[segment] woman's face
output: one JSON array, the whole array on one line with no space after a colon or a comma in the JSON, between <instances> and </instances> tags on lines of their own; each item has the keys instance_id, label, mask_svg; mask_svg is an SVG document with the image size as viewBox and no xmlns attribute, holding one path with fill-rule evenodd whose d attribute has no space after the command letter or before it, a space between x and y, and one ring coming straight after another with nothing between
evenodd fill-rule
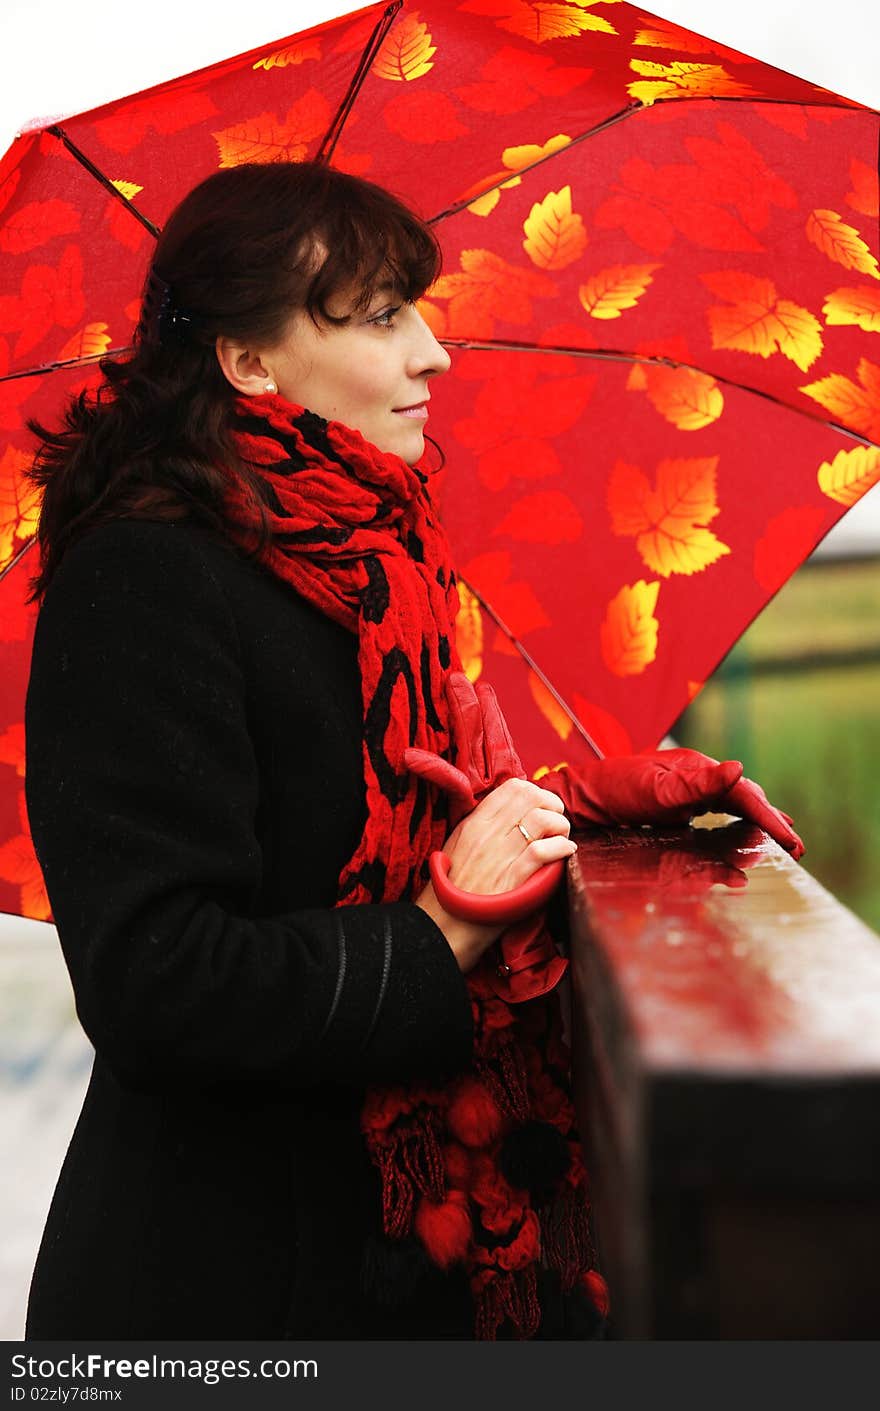
<instances>
[{"instance_id":1,"label":"woman's face","mask_svg":"<svg viewBox=\"0 0 880 1411\"><path fill-rule=\"evenodd\" d=\"M415 307L396 298L391 284L376 289L365 312L355 312L346 325L315 325L304 310L294 312L281 343L261 354L262 362L281 395L329 420L335 420L355 429L383 452L394 452L412 466L423 454L430 377L448 370L451 360ZM330 303L330 312L338 316L351 310L351 303L337 297Z\"/></svg>"}]
</instances>

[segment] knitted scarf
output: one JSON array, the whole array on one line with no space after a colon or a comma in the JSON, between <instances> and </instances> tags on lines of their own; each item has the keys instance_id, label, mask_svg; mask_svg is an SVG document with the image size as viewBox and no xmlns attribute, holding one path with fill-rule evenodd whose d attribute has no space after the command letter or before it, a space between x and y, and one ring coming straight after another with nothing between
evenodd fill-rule
<instances>
[{"instance_id":1,"label":"knitted scarf","mask_svg":"<svg viewBox=\"0 0 880 1411\"><path fill-rule=\"evenodd\" d=\"M467 975L475 1033L472 1067L442 1086L414 1082L368 1090L361 1113L361 1129L382 1183L382 1233L364 1246L364 1288L390 1305L409 1296L413 1268L426 1258L443 1270L463 1265L473 1295L476 1339L533 1338L540 1325L542 1295L565 1298L568 1325L592 1336L607 1308L607 1290L594 1265L586 1178L570 1093L570 1066L555 992L514 1005L497 993L496 958L485 960ZM461 669L453 632L459 600L449 547L430 497L426 475L339 422L328 421L278 395L237 399L232 430L237 450L264 484L273 536L264 563L324 613L357 635L363 699L363 760L368 816L362 839L339 876L337 906L414 900L428 882L427 859L449 833L447 797L436 786L406 771L402 753L410 745L456 760L444 687L447 672ZM252 547L255 512L236 479L229 490L228 519L233 540Z\"/></svg>"}]
</instances>

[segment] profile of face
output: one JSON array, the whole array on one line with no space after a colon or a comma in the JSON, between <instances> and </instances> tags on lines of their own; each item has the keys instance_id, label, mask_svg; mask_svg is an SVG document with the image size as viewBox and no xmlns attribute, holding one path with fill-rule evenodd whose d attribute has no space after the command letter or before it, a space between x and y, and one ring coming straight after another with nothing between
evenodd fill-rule
<instances>
[{"instance_id":1,"label":"profile of face","mask_svg":"<svg viewBox=\"0 0 880 1411\"><path fill-rule=\"evenodd\" d=\"M395 298L394 288L387 283L373 289L367 309L351 313L354 300L351 293L335 295L328 308L335 317L352 313L347 324L314 323L305 309L294 310L279 343L258 349L237 349L218 338L218 356L229 381L247 395L262 395L271 379L282 396L326 418L354 428L382 451L395 453L412 466L422 457L430 396L429 379L449 369L450 357L438 342L415 305Z\"/></svg>"}]
</instances>

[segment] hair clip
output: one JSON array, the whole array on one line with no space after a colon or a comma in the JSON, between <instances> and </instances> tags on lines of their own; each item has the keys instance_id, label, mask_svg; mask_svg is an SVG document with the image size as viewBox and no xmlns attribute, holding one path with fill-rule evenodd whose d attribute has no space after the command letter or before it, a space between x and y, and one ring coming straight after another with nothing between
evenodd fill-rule
<instances>
[{"instance_id":1,"label":"hair clip","mask_svg":"<svg viewBox=\"0 0 880 1411\"><path fill-rule=\"evenodd\" d=\"M153 267L143 295L141 322L148 339L161 345L184 341L188 327L192 327L195 321L192 316L177 306L174 300L170 284Z\"/></svg>"}]
</instances>

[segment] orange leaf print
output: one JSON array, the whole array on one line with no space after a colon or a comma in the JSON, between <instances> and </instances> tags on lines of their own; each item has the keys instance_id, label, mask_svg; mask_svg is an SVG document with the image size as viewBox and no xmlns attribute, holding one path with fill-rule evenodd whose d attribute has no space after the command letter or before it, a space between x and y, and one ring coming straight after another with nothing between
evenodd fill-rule
<instances>
[{"instance_id":1,"label":"orange leaf print","mask_svg":"<svg viewBox=\"0 0 880 1411\"><path fill-rule=\"evenodd\" d=\"M656 657L658 640L659 622L654 616L660 584L639 579L635 584L623 586L609 603L604 620L600 628L600 641L602 656L606 666L614 675L623 676L641 674Z\"/></svg>"},{"instance_id":2,"label":"orange leaf print","mask_svg":"<svg viewBox=\"0 0 880 1411\"><path fill-rule=\"evenodd\" d=\"M15 541L30 539L35 534L39 517L39 488L23 478L23 472L31 463L34 458L7 444L0 461L0 571L4 568L15 552Z\"/></svg>"},{"instance_id":3,"label":"orange leaf print","mask_svg":"<svg viewBox=\"0 0 880 1411\"><path fill-rule=\"evenodd\" d=\"M491 604L498 616L517 637L522 639L530 632L548 625L549 620L531 585L524 579L512 580L513 562L508 551L494 551L481 554L460 567L461 577L468 583L473 583L487 602ZM498 627L492 643L492 649L517 658L519 653L504 631Z\"/></svg>"},{"instance_id":4,"label":"orange leaf print","mask_svg":"<svg viewBox=\"0 0 880 1411\"><path fill-rule=\"evenodd\" d=\"M23 723L14 723L0 737L0 762L13 766L20 778L24 779L25 769L25 732Z\"/></svg>"},{"instance_id":5,"label":"orange leaf print","mask_svg":"<svg viewBox=\"0 0 880 1411\"><path fill-rule=\"evenodd\" d=\"M464 104L478 111L506 115L521 111L538 101L541 96L560 98L589 80L593 71L587 68L559 65L543 54L504 44L482 67L479 82L455 88L454 93Z\"/></svg>"},{"instance_id":6,"label":"orange leaf print","mask_svg":"<svg viewBox=\"0 0 880 1411\"><path fill-rule=\"evenodd\" d=\"M841 450L831 462L824 462L820 465L817 478L820 490L830 498L848 507L852 506L880 480L880 448L859 446L851 450Z\"/></svg>"},{"instance_id":7,"label":"orange leaf print","mask_svg":"<svg viewBox=\"0 0 880 1411\"><path fill-rule=\"evenodd\" d=\"M633 374L637 367L642 376L644 388L653 406L668 421L679 429L690 431L701 429L715 421L721 416L724 406L723 394L714 378L700 371L683 367L675 368L647 365L634 365Z\"/></svg>"},{"instance_id":8,"label":"orange leaf print","mask_svg":"<svg viewBox=\"0 0 880 1411\"><path fill-rule=\"evenodd\" d=\"M600 3L617 3L617 0L576 0L572 3L548 3L544 0L534 3L530 0L468 0L458 8L467 12L494 17L499 28L537 43L542 43L550 40L575 36L588 31L598 31L611 34L618 33L611 24L600 16L587 13L590 6Z\"/></svg>"},{"instance_id":9,"label":"orange leaf print","mask_svg":"<svg viewBox=\"0 0 880 1411\"><path fill-rule=\"evenodd\" d=\"M755 96L758 91L732 78L720 65L674 61L668 65L633 59L629 67L636 73L643 76L643 81L633 81L626 86L630 96L643 103L649 104L660 98L668 99L686 97L724 97Z\"/></svg>"},{"instance_id":10,"label":"orange leaf print","mask_svg":"<svg viewBox=\"0 0 880 1411\"><path fill-rule=\"evenodd\" d=\"M498 203L501 190L520 185L521 177L517 175L503 181L506 171L500 171L483 178L465 191L458 200L466 200L473 195L476 199L469 202L468 208L473 214L484 216L489 215ZM526 144L504 149L501 159L505 169L515 172L535 164L570 143L570 137L564 134L557 134L542 145Z\"/></svg>"},{"instance_id":11,"label":"orange leaf print","mask_svg":"<svg viewBox=\"0 0 880 1411\"><path fill-rule=\"evenodd\" d=\"M68 341L60 351L58 359L62 361L100 356L105 354L110 345L111 339L107 331L108 327L106 323L97 322L88 324Z\"/></svg>"},{"instance_id":12,"label":"orange leaf print","mask_svg":"<svg viewBox=\"0 0 880 1411\"><path fill-rule=\"evenodd\" d=\"M866 331L880 332L880 290L868 286L840 288L829 294L823 307L823 312L827 325L856 326Z\"/></svg>"},{"instance_id":13,"label":"orange leaf print","mask_svg":"<svg viewBox=\"0 0 880 1411\"><path fill-rule=\"evenodd\" d=\"M731 62L740 62L748 58L743 54L681 27L671 22L650 16L651 28L637 30L633 41L634 45L672 49L680 53L714 54Z\"/></svg>"},{"instance_id":14,"label":"orange leaf print","mask_svg":"<svg viewBox=\"0 0 880 1411\"><path fill-rule=\"evenodd\" d=\"M518 541L547 544L574 543L583 536L583 519L569 496L559 491L552 490L539 492L522 497L512 507L510 511L494 529L493 534L506 534Z\"/></svg>"},{"instance_id":15,"label":"orange leaf print","mask_svg":"<svg viewBox=\"0 0 880 1411\"><path fill-rule=\"evenodd\" d=\"M731 551L705 526L720 512L716 500L716 472L718 458L668 459L658 463L655 489L651 487L640 468L618 461L609 480L607 502L614 533L623 536L635 536L637 549L647 567L665 577L673 573L689 575L703 570Z\"/></svg>"},{"instance_id":16,"label":"orange leaf print","mask_svg":"<svg viewBox=\"0 0 880 1411\"><path fill-rule=\"evenodd\" d=\"M827 511L818 505L790 506L768 522L764 534L755 544L753 564L754 577L766 593L775 593L787 581L816 545L827 525Z\"/></svg>"},{"instance_id":17,"label":"orange leaf print","mask_svg":"<svg viewBox=\"0 0 880 1411\"><path fill-rule=\"evenodd\" d=\"M735 350L767 358L778 351L806 372L823 350L821 326L812 313L791 301L779 299L773 282L738 270L728 270L704 274L699 277L710 290L731 303L713 306L707 310L713 347Z\"/></svg>"},{"instance_id":18,"label":"orange leaf print","mask_svg":"<svg viewBox=\"0 0 880 1411\"><path fill-rule=\"evenodd\" d=\"M253 66L254 70L262 69L268 71L275 67L284 68L291 66L297 66L308 60L318 60L321 56L320 40L315 38L291 45L267 55L255 62Z\"/></svg>"},{"instance_id":19,"label":"orange leaf print","mask_svg":"<svg viewBox=\"0 0 880 1411\"><path fill-rule=\"evenodd\" d=\"M52 914L41 871L33 847L27 817L24 792L22 788L18 798L21 833L8 839L0 848L0 878L20 887L21 904L20 909L23 916L38 920L51 920Z\"/></svg>"},{"instance_id":20,"label":"orange leaf print","mask_svg":"<svg viewBox=\"0 0 880 1411\"><path fill-rule=\"evenodd\" d=\"M464 583L459 580L456 585L460 604L455 621L456 647L466 675L471 682L477 681L482 671L484 646L483 624L479 600Z\"/></svg>"},{"instance_id":21,"label":"orange leaf print","mask_svg":"<svg viewBox=\"0 0 880 1411\"><path fill-rule=\"evenodd\" d=\"M830 210L813 210L808 218L806 229L807 236L814 245L831 259L842 266L880 279L880 271L877 260L856 229L845 223L839 214Z\"/></svg>"},{"instance_id":22,"label":"orange leaf print","mask_svg":"<svg viewBox=\"0 0 880 1411\"><path fill-rule=\"evenodd\" d=\"M634 307L652 281L653 271L661 267L658 263L642 265L617 265L601 270L579 288L578 297L586 312L595 319L608 320L620 317L623 310Z\"/></svg>"},{"instance_id":23,"label":"orange leaf print","mask_svg":"<svg viewBox=\"0 0 880 1411\"><path fill-rule=\"evenodd\" d=\"M220 168L228 168L247 163L270 163L282 161L301 161L306 158L310 143L325 131L331 117L328 100L312 87L293 105L283 121L270 113L264 113L228 128L212 134L217 144Z\"/></svg>"},{"instance_id":24,"label":"orange leaf print","mask_svg":"<svg viewBox=\"0 0 880 1411\"><path fill-rule=\"evenodd\" d=\"M567 740L573 728L572 720L534 671L528 670L528 683L531 694L537 706L541 713L562 740Z\"/></svg>"},{"instance_id":25,"label":"orange leaf print","mask_svg":"<svg viewBox=\"0 0 880 1411\"><path fill-rule=\"evenodd\" d=\"M848 205L858 213L875 218L880 214L880 183L877 170L853 157L850 162L850 175L853 185L853 190L847 193L845 198Z\"/></svg>"},{"instance_id":26,"label":"orange leaf print","mask_svg":"<svg viewBox=\"0 0 880 1411\"><path fill-rule=\"evenodd\" d=\"M377 77L394 81L412 81L424 75L433 68L432 58L437 48L431 44L432 37L426 24L419 20L419 12L415 11L402 18L398 24L392 24L373 62L372 71Z\"/></svg>"},{"instance_id":27,"label":"orange leaf print","mask_svg":"<svg viewBox=\"0 0 880 1411\"><path fill-rule=\"evenodd\" d=\"M461 272L441 276L431 288L431 299L448 299L448 336L492 337L496 318L517 325L526 325L532 321L532 300L537 297L555 297L558 292L555 282L537 271L515 267L489 249L468 249L460 253Z\"/></svg>"},{"instance_id":28,"label":"orange leaf print","mask_svg":"<svg viewBox=\"0 0 880 1411\"><path fill-rule=\"evenodd\" d=\"M798 389L823 406L840 423L849 429L860 432L875 440L880 440L880 367L864 358L859 361L857 373L859 380L858 384L842 374L832 374Z\"/></svg>"},{"instance_id":29,"label":"orange leaf print","mask_svg":"<svg viewBox=\"0 0 880 1411\"><path fill-rule=\"evenodd\" d=\"M571 187L566 185L558 192L550 191L542 202L534 204L523 226L525 237L523 247L534 264L540 268L551 270L563 269L579 259L587 245L588 239L581 215L572 212Z\"/></svg>"},{"instance_id":30,"label":"orange leaf print","mask_svg":"<svg viewBox=\"0 0 880 1411\"><path fill-rule=\"evenodd\" d=\"M0 228L0 251L9 254L22 254L45 244L55 237L72 233L80 229L80 214L76 207L61 199L53 198L46 201L31 202L17 210Z\"/></svg>"}]
</instances>

